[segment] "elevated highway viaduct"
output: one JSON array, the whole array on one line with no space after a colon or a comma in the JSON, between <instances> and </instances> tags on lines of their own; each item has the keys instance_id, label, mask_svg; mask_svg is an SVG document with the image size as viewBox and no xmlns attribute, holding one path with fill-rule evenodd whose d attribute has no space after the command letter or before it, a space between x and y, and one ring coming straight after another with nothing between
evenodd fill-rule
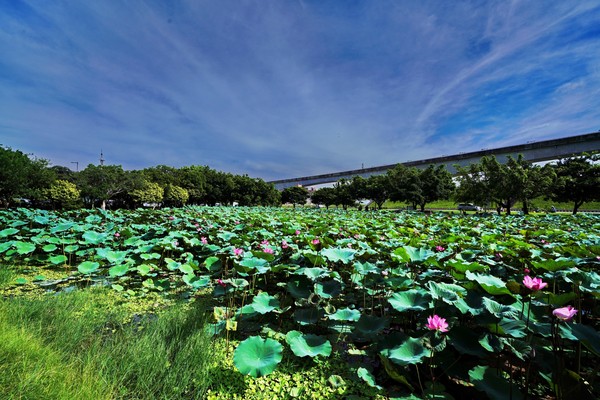
<instances>
[{"instance_id":1,"label":"elevated highway viaduct","mask_svg":"<svg viewBox=\"0 0 600 400\"><path fill-rule=\"evenodd\" d=\"M408 167L426 168L431 164L436 165L444 165L454 175L456 171L454 165L467 166L472 163L476 163L484 156L494 155L499 162L505 162L508 156L516 157L520 154L530 163L554 160L575 155L600 151L600 131L592 133L542 141L531 142L524 144L463 153L414 161L405 162L401 163ZM300 185L305 186L310 186L335 182L343 178L350 179L355 176L360 176L366 178L372 175L384 174L389 170L393 168L398 164L390 164L381 166L309 176L271 181L277 189L282 190L288 187Z\"/></svg>"}]
</instances>

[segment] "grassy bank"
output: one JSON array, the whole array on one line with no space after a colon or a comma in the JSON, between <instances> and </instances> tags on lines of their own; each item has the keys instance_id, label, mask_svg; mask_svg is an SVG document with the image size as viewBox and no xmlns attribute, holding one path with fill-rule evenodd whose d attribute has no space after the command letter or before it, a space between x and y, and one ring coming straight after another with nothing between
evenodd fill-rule
<instances>
[{"instance_id":1,"label":"grassy bank","mask_svg":"<svg viewBox=\"0 0 600 400\"><path fill-rule=\"evenodd\" d=\"M6 298L0 301L0 391L6 399L203 399L208 384L207 373L213 355L211 339L204 333L205 308L199 303L188 305L174 305L161 311L139 314L132 312L135 308L146 309L153 306L129 303L109 289L95 289L91 288L67 294L49 295L36 298Z\"/></svg>"}]
</instances>

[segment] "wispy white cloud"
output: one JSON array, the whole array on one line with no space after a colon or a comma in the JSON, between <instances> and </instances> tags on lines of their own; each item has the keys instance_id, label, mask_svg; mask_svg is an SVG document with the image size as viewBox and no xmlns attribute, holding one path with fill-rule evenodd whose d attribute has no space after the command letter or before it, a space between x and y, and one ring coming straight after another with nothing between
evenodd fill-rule
<instances>
[{"instance_id":1,"label":"wispy white cloud","mask_svg":"<svg viewBox=\"0 0 600 400\"><path fill-rule=\"evenodd\" d=\"M0 47L7 56L0 60L0 143L50 159L54 164L97 162L101 147L108 162L135 169L161 164L179 166L197 164L268 179L283 178L370 166L593 131L600 129L600 80L597 69L600 53L598 21L600 7L594 2L563 3L505 2L361 2L189 1L169 3L132 2L38 3L13 2L0 11Z\"/></svg>"}]
</instances>

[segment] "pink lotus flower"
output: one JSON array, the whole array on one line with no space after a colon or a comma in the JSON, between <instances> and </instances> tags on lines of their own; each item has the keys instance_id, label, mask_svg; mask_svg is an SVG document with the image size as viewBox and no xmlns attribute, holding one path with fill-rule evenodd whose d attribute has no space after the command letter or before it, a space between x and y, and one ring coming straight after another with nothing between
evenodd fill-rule
<instances>
[{"instance_id":1,"label":"pink lotus flower","mask_svg":"<svg viewBox=\"0 0 600 400\"><path fill-rule=\"evenodd\" d=\"M524 273L525 275L529 275L530 271L528 268L524 268Z\"/></svg>"},{"instance_id":2,"label":"pink lotus flower","mask_svg":"<svg viewBox=\"0 0 600 400\"><path fill-rule=\"evenodd\" d=\"M234 254L235 256L239 256L243 255L244 251L243 249L239 248L234 248Z\"/></svg>"},{"instance_id":3,"label":"pink lotus flower","mask_svg":"<svg viewBox=\"0 0 600 400\"><path fill-rule=\"evenodd\" d=\"M120 233L118 232L117 232L114 234L115 238L119 238L120 237Z\"/></svg>"},{"instance_id":4,"label":"pink lotus flower","mask_svg":"<svg viewBox=\"0 0 600 400\"><path fill-rule=\"evenodd\" d=\"M573 307L569 305L569 306L564 307L553 310L552 314L561 320L566 321L572 320L571 319L577 314L578 310Z\"/></svg>"},{"instance_id":5,"label":"pink lotus flower","mask_svg":"<svg viewBox=\"0 0 600 400\"><path fill-rule=\"evenodd\" d=\"M295 235L300 235L300 230L296 230L295 233Z\"/></svg>"},{"instance_id":6,"label":"pink lotus flower","mask_svg":"<svg viewBox=\"0 0 600 400\"><path fill-rule=\"evenodd\" d=\"M173 220L176 218L173 216L169 216L169 220Z\"/></svg>"},{"instance_id":7,"label":"pink lotus flower","mask_svg":"<svg viewBox=\"0 0 600 400\"><path fill-rule=\"evenodd\" d=\"M317 238L315 239L313 239L312 242L313 245L317 245L320 244L320 240Z\"/></svg>"},{"instance_id":8,"label":"pink lotus flower","mask_svg":"<svg viewBox=\"0 0 600 400\"><path fill-rule=\"evenodd\" d=\"M205 237L201 237L201 243L204 244L208 244L207 238Z\"/></svg>"},{"instance_id":9,"label":"pink lotus flower","mask_svg":"<svg viewBox=\"0 0 600 400\"><path fill-rule=\"evenodd\" d=\"M284 240L282 240L281 244L281 248L283 249L287 249L289 247L288 243Z\"/></svg>"},{"instance_id":10,"label":"pink lotus flower","mask_svg":"<svg viewBox=\"0 0 600 400\"><path fill-rule=\"evenodd\" d=\"M274 252L274 250L270 247L265 247L261 250L264 252L269 254L273 254Z\"/></svg>"},{"instance_id":11,"label":"pink lotus flower","mask_svg":"<svg viewBox=\"0 0 600 400\"><path fill-rule=\"evenodd\" d=\"M523 280L523 284L528 288L531 290L535 291L540 290L547 286L547 283L543 282L541 278L532 278L528 275L526 275Z\"/></svg>"},{"instance_id":12,"label":"pink lotus flower","mask_svg":"<svg viewBox=\"0 0 600 400\"><path fill-rule=\"evenodd\" d=\"M435 247L435 249L437 252L441 252L445 251L445 248L439 245Z\"/></svg>"},{"instance_id":13,"label":"pink lotus flower","mask_svg":"<svg viewBox=\"0 0 600 400\"><path fill-rule=\"evenodd\" d=\"M226 283L221 279L217 279L217 282L220 286L225 287L226 287Z\"/></svg>"},{"instance_id":14,"label":"pink lotus flower","mask_svg":"<svg viewBox=\"0 0 600 400\"><path fill-rule=\"evenodd\" d=\"M260 245L267 246L269 245L269 241L268 240L264 240L260 243L262 244Z\"/></svg>"},{"instance_id":15,"label":"pink lotus flower","mask_svg":"<svg viewBox=\"0 0 600 400\"><path fill-rule=\"evenodd\" d=\"M442 332L447 332L448 330L448 323L447 323L445 318L442 318L437 315L434 315L427 318L428 323L427 323L426 327L431 330L434 330Z\"/></svg>"},{"instance_id":16,"label":"pink lotus flower","mask_svg":"<svg viewBox=\"0 0 600 400\"><path fill-rule=\"evenodd\" d=\"M382 273L381 274L384 276L388 276L389 273L388 270L384 270L380 272Z\"/></svg>"}]
</instances>

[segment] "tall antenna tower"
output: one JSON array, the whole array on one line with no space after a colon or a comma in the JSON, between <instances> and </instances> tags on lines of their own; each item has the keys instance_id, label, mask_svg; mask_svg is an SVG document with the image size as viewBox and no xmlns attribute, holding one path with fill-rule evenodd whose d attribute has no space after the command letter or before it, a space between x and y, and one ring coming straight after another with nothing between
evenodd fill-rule
<instances>
[{"instance_id":1,"label":"tall antenna tower","mask_svg":"<svg viewBox=\"0 0 600 400\"><path fill-rule=\"evenodd\" d=\"M104 159L102 150L101 148L100 159L100 165L103 166L104 164L105 159Z\"/></svg>"}]
</instances>

